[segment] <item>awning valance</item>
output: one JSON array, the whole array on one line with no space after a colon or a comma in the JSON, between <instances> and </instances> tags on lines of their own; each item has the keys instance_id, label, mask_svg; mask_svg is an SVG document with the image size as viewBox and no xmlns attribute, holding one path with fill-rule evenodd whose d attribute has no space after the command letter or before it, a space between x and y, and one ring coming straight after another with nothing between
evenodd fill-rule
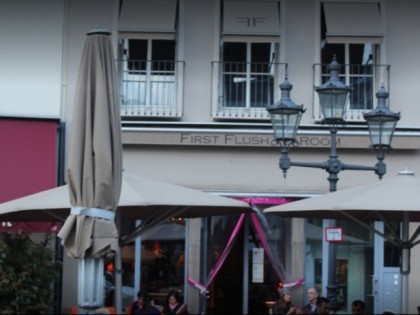
<instances>
[{"instance_id":1,"label":"awning valance","mask_svg":"<svg viewBox=\"0 0 420 315\"><path fill-rule=\"evenodd\" d=\"M223 35L254 35L279 36L280 32L279 3L276 1L224 1L223 6L223 29L222 31Z\"/></svg>"},{"instance_id":2,"label":"awning valance","mask_svg":"<svg viewBox=\"0 0 420 315\"><path fill-rule=\"evenodd\" d=\"M379 5L378 3L346 2L325 2L323 3L326 26L326 39L328 43L360 43L369 42L378 43L382 42L383 32Z\"/></svg>"},{"instance_id":3,"label":"awning valance","mask_svg":"<svg viewBox=\"0 0 420 315\"><path fill-rule=\"evenodd\" d=\"M175 33L176 29L175 22L176 24L177 0L124 0L122 4L118 27L120 32L146 32L171 33Z\"/></svg>"}]
</instances>

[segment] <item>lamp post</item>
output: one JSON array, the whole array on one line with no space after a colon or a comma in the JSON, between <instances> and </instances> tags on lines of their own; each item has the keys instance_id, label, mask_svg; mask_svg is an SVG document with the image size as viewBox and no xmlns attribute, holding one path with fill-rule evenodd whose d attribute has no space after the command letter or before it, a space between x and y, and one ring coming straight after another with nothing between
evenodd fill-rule
<instances>
[{"instance_id":1,"label":"lamp post","mask_svg":"<svg viewBox=\"0 0 420 315\"><path fill-rule=\"evenodd\" d=\"M391 149L391 142L397 122L400 118L400 114L391 112L386 105L388 94L382 86L376 94L378 105L374 110L363 115L367 122L371 141L370 148L377 152L377 163L373 166L368 166L345 164L338 159L337 150L337 136L338 126L345 124L344 118L351 87L344 84L339 77L340 66L334 56L332 61L328 66L330 77L326 82L315 89L318 94L323 116L322 124L329 124L330 142L330 154L328 160L321 162L297 162L291 160L288 153L291 146L297 145L296 136L301 117L305 110L302 105L295 104L290 98L290 93L292 86L286 78L280 86L281 92L281 97L280 101L266 108L270 115L276 140L281 148L281 156L279 166L282 170L285 178L289 167L295 166L324 169L328 172L329 192L336 191L339 173L344 170L374 171L381 180L386 171L386 166L384 162L384 151ZM329 242L328 261L329 265L328 273L327 296L330 300L332 305L336 307L337 288L335 278L335 243Z\"/></svg>"}]
</instances>

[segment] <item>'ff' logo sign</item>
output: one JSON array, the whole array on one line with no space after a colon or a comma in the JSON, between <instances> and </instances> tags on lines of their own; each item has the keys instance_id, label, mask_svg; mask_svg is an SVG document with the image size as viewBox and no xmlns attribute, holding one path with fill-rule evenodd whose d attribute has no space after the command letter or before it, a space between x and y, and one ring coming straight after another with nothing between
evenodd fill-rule
<instances>
[{"instance_id":1,"label":"'ff' logo sign","mask_svg":"<svg viewBox=\"0 0 420 315\"><path fill-rule=\"evenodd\" d=\"M264 24L266 19L268 18L262 17L236 17L236 20L240 23L245 24L249 27L255 27L259 24Z\"/></svg>"}]
</instances>

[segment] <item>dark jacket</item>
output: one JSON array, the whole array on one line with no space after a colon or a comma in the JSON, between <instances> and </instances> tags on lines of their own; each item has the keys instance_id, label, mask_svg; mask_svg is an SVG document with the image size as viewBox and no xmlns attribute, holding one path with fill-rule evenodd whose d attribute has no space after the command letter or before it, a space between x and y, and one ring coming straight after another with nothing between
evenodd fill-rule
<instances>
[{"instance_id":1,"label":"dark jacket","mask_svg":"<svg viewBox=\"0 0 420 315\"><path fill-rule=\"evenodd\" d=\"M143 306L141 309L138 301L134 301L136 302L131 303L127 310L126 314L160 314L159 310L155 307L151 305Z\"/></svg>"},{"instance_id":2,"label":"dark jacket","mask_svg":"<svg viewBox=\"0 0 420 315\"><path fill-rule=\"evenodd\" d=\"M162 314L188 314L185 304L178 302L175 308L171 309L167 303L162 310ZM182 309L180 308L183 307Z\"/></svg>"},{"instance_id":3,"label":"dark jacket","mask_svg":"<svg viewBox=\"0 0 420 315\"><path fill-rule=\"evenodd\" d=\"M286 304L278 302L277 303L273 305L272 312L272 314L286 314L289 312L290 308L294 306L294 305L290 303Z\"/></svg>"},{"instance_id":4,"label":"dark jacket","mask_svg":"<svg viewBox=\"0 0 420 315\"><path fill-rule=\"evenodd\" d=\"M307 305L303 306L302 311L303 314L317 314L316 307L315 307L314 311L311 311L311 304L309 303L310 304L305 304Z\"/></svg>"}]
</instances>

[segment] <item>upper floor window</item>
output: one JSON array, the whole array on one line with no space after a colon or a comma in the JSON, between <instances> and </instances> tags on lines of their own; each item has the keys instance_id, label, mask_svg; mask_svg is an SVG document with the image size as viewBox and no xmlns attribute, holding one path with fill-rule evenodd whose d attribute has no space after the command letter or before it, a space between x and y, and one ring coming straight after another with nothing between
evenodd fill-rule
<instances>
[{"instance_id":1,"label":"upper floor window","mask_svg":"<svg viewBox=\"0 0 420 315\"><path fill-rule=\"evenodd\" d=\"M176 61L176 22L177 0L145 0L139 1L131 0L125 0L122 4L119 26L119 56L118 60L120 79L120 94L121 116L171 117L180 117L182 113L182 94L183 62Z\"/></svg>"},{"instance_id":2,"label":"upper floor window","mask_svg":"<svg viewBox=\"0 0 420 315\"><path fill-rule=\"evenodd\" d=\"M274 65L270 63L275 56L275 45L271 43L233 42L225 42L223 48L223 96L221 104L223 108L240 108L244 109L257 108L264 108L273 103Z\"/></svg>"},{"instance_id":3,"label":"upper floor window","mask_svg":"<svg viewBox=\"0 0 420 315\"><path fill-rule=\"evenodd\" d=\"M322 75L322 81L325 82L329 77L327 66L331 61L334 55L342 66L340 76L343 82L352 87L352 91L350 95L349 106L348 110L352 111L356 110L365 111L374 109L375 94L377 89L379 89L378 83L375 78L378 76L378 70L374 68L380 66L376 64L378 46L370 43L360 44L326 44L322 50L321 57L321 63L323 64Z\"/></svg>"},{"instance_id":4,"label":"upper floor window","mask_svg":"<svg viewBox=\"0 0 420 315\"><path fill-rule=\"evenodd\" d=\"M324 1L321 10L321 65L315 65L314 77L315 85L320 85L329 78L327 67L334 55L342 66L340 76L345 84L352 87L345 119L351 121L363 121L363 112L371 110L376 106L376 99L375 94L383 83L389 92L389 66L381 64L381 45L383 36L380 7L376 0L362 2L346 2ZM315 119L322 119L322 114L315 96Z\"/></svg>"},{"instance_id":5,"label":"upper floor window","mask_svg":"<svg viewBox=\"0 0 420 315\"><path fill-rule=\"evenodd\" d=\"M239 1L227 0L222 2L222 23L220 55L219 61L213 61L213 118L269 119L268 114L265 108L273 103L278 95L278 84L284 68L279 64L279 55L278 51L280 34L279 5L278 1Z\"/></svg>"}]
</instances>

